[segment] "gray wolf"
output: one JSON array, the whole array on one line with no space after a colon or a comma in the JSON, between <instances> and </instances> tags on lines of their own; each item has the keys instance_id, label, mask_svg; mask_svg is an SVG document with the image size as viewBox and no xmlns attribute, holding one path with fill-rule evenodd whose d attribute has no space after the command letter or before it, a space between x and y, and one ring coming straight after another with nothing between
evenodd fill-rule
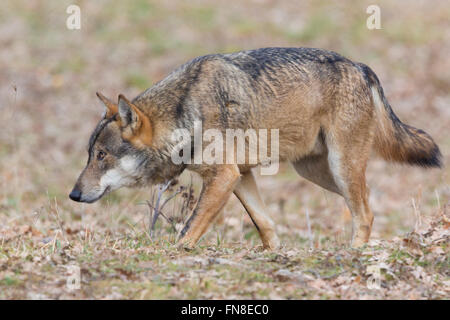
<instances>
[{"instance_id":1,"label":"gray wolf","mask_svg":"<svg viewBox=\"0 0 450 320\"><path fill-rule=\"evenodd\" d=\"M194 246L205 232L233 193L237 196L252 219L266 248L276 248L279 244L272 221L259 194L251 168L260 164L176 164L171 161L171 153L174 147L171 134L177 127L191 130L195 121L201 121L205 129L213 128L224 131L228 128L251 129L279 129L279 160L290 162L300 175L318 185L343 197L352 215L353 226L352 245L356 248L368 241L374 217L368 205L368 190L365 177L366 165L372 151L386 160L429 168L441 166L441 154L438 147L428 134L404 123L395 115L384 94L378 78L368 66L354 62L334 52L309 48L265 48L228 54L213 54L196 58L179 67L165 78L130 101L120 94L116 103L98 94L107 111L96 127L89 141L88 161L69 197L76 201L92 203L108 193L121 187L143 187L164 182L181 174L186 169L196 172L203 178L203 187L196 207L180 234L180 243L188 248Z\"/></svg>"}]
</instances>

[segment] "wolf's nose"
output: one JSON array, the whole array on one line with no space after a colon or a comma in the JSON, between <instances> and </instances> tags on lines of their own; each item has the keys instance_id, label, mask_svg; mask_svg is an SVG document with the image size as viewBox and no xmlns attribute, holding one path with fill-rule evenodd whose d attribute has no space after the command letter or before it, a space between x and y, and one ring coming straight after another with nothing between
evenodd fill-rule
<instances>
[{"instance_id":1,"label":"wolf's nose","mask_svg":"<svg viewBox=\"0 0 450 320\"><path fill-rule=\"evenodd\" d=\"M81 197L81 191L77 189L73 189L70 194L69 197L74 201L75 201L79 202Z\"/></svg>"}]
</instances>

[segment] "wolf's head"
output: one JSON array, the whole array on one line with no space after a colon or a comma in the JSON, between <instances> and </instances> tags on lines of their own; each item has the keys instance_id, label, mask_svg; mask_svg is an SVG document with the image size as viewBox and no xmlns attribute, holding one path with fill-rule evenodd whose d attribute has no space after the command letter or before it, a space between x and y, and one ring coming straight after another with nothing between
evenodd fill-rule
<instances>
[{"instance_id":1,"label":"wolf's head","mask_svg":"<svg viewBox=\"0 0 450 320\"><path fill-rule=\"evenodd\" d=\"M74 201L91 203L96 201L109 192L122 187L141 187L153 183L159 183L173 177L173 167L170 173L167 168L172 166L166 156L161 152L152 147L153 130L150 119L137 106L126 99L123 95L119 95L118 104L114 103L99 93L96 94L105 105L107 110L103 118L98 124L90 138L88 146L88 163L80 175L69 197Z\"/></svg>"}]
</instances>

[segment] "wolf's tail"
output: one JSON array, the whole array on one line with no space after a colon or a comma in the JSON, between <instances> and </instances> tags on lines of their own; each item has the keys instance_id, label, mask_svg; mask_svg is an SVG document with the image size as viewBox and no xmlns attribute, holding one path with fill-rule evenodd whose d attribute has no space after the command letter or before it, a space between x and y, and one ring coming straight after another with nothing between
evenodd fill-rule
<instances>
[{"instance_id":1,"label":"wolf's tail","mask_svg":"<svg viewBox=\"0 0 450 320\"><path fill-rule=\"evenodd\" d=\"M374 141L374 149L381 157L388 161L400 162L429 168L442 166L442 156L438 146L426 132L403 123L400 120L394 113L385 96L379 81L375 73L367 65L359 64L370 86L378 120Z\"/></svg>"}]
</instances>

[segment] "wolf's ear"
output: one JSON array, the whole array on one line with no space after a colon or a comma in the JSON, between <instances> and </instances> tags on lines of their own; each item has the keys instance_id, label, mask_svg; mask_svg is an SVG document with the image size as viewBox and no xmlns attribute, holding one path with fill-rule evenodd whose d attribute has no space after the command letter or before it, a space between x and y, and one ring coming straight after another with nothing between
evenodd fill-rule
<instances>
[{"instance_id":1,"label":"wolf's ear","mask_svg":"<svg viewBox=\"0 0 450 320\"><path fill-rule=\"evenodd\" d=\"M121 94L118 99L118 110L120 125L122 129L122 135L125 139L129 140L137 146L140 147L146 146L150 146L152 141L152 126L149 118L140 110L133 104L128 100Z\"/></svg>"},{"instance_id":2,"label":"wolf's ear","mask_svg":"<svg viewBox=\"0 0 450 320\"><path fill-rule=\"evenodd\" d=\"M120 117L121 127L124 128L130 127L134 131L139 130L141 123L141 119L142 113L127 99L126 99L124 95L120 94L118 98L118 112Z\"/></svg>"},{"instance_id":3,"label":"wolf's ear","mask_svg":"<svg viewBox=\"0 0 450 320\"><path fill-rule=\"evenodd\" d=\"M118 105L113 102L107 98L99 92L96 92L97 97L101 100L106 107L107 108L106 113L106 117L109 118L116 114L118 111Z\"/></svg>"}]
</instances>

